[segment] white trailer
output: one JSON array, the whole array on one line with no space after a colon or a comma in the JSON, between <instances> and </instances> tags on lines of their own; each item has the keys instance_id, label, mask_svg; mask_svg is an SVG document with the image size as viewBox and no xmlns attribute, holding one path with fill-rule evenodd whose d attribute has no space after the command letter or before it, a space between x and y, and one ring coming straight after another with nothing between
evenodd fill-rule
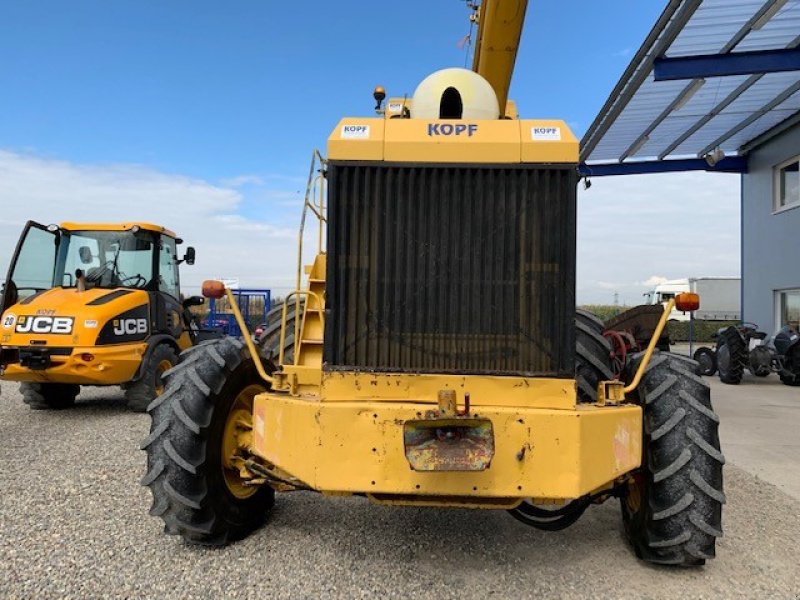
<instances>
[{"instance_id":1,"label":"white trailer","mask_svg":"<svg viewBox=\"0 0 800 600\"><path fill-rule=\"evenodd\" d=\"M664 305L678 294L684 292L694 292L700 296L700 308L694 315L695 319L712 320L737 321L741 319L741 277L696 277L670 280L656 286L654 290L646 294L649 304L660 304ZM689 321L689 314L673 310L670 319L681 321Z\"/></svg>"}]
</instances>

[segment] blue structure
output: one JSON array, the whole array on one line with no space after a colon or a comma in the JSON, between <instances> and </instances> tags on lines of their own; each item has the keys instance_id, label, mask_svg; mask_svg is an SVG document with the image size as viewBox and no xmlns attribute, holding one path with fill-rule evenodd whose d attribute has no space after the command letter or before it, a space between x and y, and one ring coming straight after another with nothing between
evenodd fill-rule
<instances>
[{"instance_id":1,"label":"blue structure","mask_svg":"<svg viewBox=\"0 0 800 600\"><path fill-rule=\"evenodd\" d=\"M251 332L264 320L271 307L271 290L251 288L232 290L244 320ZM242 337L242 332L232 313L220 312L217 301L212 298L209 302L209 315L203 324L205 328L221 330L228 335Z\"/></svg>"},{"instance_id":2,"label":"blue structure","mask_svg":"<svg viewBox=\"0 0 800 600\"><path fill-rule=\"evenodd\" d=\"M784 0L670 0L582 140L580 173L587 177L700 170L741 174L742 278L742 318L772 332L786 323L800 323L800 94L800 2Z\"/></svg>"}]
</instances>

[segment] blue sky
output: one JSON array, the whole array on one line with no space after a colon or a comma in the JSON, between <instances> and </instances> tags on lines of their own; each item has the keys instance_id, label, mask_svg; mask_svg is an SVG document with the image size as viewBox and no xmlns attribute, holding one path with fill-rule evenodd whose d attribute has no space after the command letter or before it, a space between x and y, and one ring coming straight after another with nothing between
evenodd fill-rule
<instances>
[{"instance_id":1,"label":"blue sky","mask_svg":"<svg viewBox=\"0 0 800 600\"><path fill-rule=\"evenodd\" d=\"M82 162L132 162L217 181L247 173L302 173L312 146L321 146L340 116L370 114L372 86L381 83L394 95L411 94L419 81L438 68L463 65L466 51L456 46L468 29L468 12L462 0L408 0L402 3L360 2L190 1L55 1L5 2L0 10L0 145ZM661 3L636 0L571 1L531 0L512 92L525 116L564 118L582 134L662 8Z\"/></svg>"},{"instance_id":2,"label":"blue sky","mask_svg":"<svg viewBox=\"0 0 800 600\"><path fill-rule=\"evenodd\" d=\"M466 52L457 45L470 28L464 0L407 0L401 3L367 2L353 0L290 2L243 0L237 2L113 0L32 1L0 3L0 149L12 164L0 169L5 178L28 174L0 189L0 203L25 202L48 218L47 202L57 202L58 193L26 193L35 168L57 188L72 190L61 209L88 210L81 187L94 189L116 177L130 191L135 186L170 180L184 192L150 197L144 185L141 202L133 201L139 218L157 217L163 202L175 202L191 211L192 197L224 198L224 215L208 207L207 217L223 217L265 227L293 228L297 220L297 202L313 147L324 148L326 137L341 116L371 114L373 86L383 84L391 95L412 94L418 82L437 68L464 65ZM511 93L525 118L564 118L581 137L664 6L664 1L620 0L531 0ZM7 250L22 223L0 223L0 254Z\"/></svg>"}]
</instances>

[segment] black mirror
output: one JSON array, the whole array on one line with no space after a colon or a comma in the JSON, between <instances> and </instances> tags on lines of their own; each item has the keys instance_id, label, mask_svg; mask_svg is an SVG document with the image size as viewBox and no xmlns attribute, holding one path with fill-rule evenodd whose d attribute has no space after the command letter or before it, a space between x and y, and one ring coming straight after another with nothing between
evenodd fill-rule
<instances>
[{"instance_id":1,"label":"black mirror","mask_svg":"<svg viewBox=\"0 0 800 600\"><path fill-rule=\"evenodd\" d=\"M87 246L81 246L79 249L79 255L80 259L83 264L89 264L92 262L93 258L90 248Z\"/></svg>"},{"instance_id":2,"label":"black mirror","mask_svg":"<svg viewBox=\"0 0 800 600\"><path fill-rule=\"evenodd\" d=\"M184 256L184 261L189 265L193 265L195 262L195 255L196 255L194 247L188 246L186 252Z\"/></svg>"},{"instance_id":3,"label":"black mirror","mask_svg":"<svg viewBox=\"0 0 800 600\"><path fill-rule=\"evenodd\" d=\"M204 304L205 300L202 296L190 296L183 301L183 307L188 308L192 306L200 306Z\"/></svg>"}]
</instances>

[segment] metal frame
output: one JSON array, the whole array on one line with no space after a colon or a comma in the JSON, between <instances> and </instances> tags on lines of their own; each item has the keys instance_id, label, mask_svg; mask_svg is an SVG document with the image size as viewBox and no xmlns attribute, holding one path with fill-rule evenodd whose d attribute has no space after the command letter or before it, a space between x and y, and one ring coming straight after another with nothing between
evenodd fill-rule
<instances>
[{"instance_id":1,"label":"metal frame","mask_svg":"<svg viewBox=\"0 0 800 600\"><path fill-rule=\"evenodd\" d=\"M698 156L703 156L729 139L785 101L795 93L800 91L800 81L797 81L772 100L756 111L751 113L749 116L741 121L698 152Z\"/></svg>"},{"instance_id":2,"label":"metal frame","mask_svg":"<svg viewBox=\"0 0 800 600\"><path fill-rule=\"evenodd\" d=\"M655 57L660 56L672 43L700 5L703 0L671 0L668 4L655 26L639 49L581 142L580 160L585 160L591 153L647 77Z\"/></svg>"},{"instance_id":3,"label":"metal frame","mask_svg":"<svg viewBox=\"0 0 800 600\"><path fill-rule=\"evenodd\" d=\"M705 77L753 73L706 114L701 117L657 155L658 161L645 161L617 168L581 165L581 173L588 169L595 173L599 171L617 174L679 171L681 163L691 170L721 170L718 165L713 169L707 169L702 163L680 160L668 160L662 169L650 164L662 161L716 117L762 78L765 73L800 70L800 35L784 48L765 51L732 53L738 44L751 32L764 26L759 22L765 18L771 19L785 2L781 0L767 0L743 25L720 50L719 54L671 58L664 56L672 43L702 2L695 3L670 3L623 75L582 141L581 160L585 162L652 72L656 81L691 79L688 83L669 104L636 138L617 159L621 163L638 152L647 142L653 131L688 100L699 87L698 83ZM788 98L789 88L697 153L700 159ZM744 172L747 166L738 164L725 172ZM743 154L752 146L749 141L738 154ZM680 69L680 77L675 73L672 69ZM660 77L665 69L668 76Z\"/></svg>"},{"instance_id":4,"label":"metal frame","mask_svg":"<svg viewBox=\"0 0 800 600\"><path fill-rule=\"evenodd\" d=\"M662 160L638 161L619 163L595 164L589 165L585 163L580 164L578 169L581 176L590 177L660 173L690 171L702 171L743 174L747 172L748 168L747 156L732 156L724 158L712 167L702 158Z\"/></svg>"},{"instance_id":5,"label":"metal frame","mask_svg":"<svg viewBox=\"0 0 800 600\"><path fill-rule=\"evenodd\" d=\"M653 69L655 81L667 81L713 77L770 73L800 70L800 48L767 50L721 54L714 54L674 57L676 58L660 57L654 61Z\"/></svg>"}]
</instances>

